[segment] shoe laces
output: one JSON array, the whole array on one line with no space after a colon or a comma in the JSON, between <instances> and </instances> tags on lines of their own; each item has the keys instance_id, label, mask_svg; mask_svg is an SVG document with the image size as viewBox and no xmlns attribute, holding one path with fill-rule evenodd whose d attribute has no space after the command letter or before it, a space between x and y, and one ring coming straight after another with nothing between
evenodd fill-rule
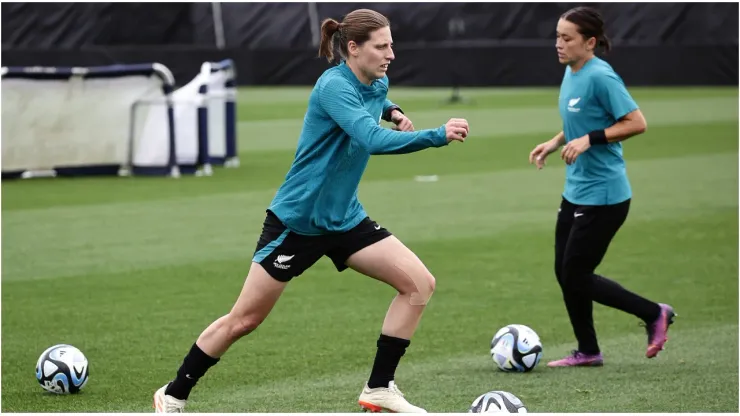
<instances>
[{"instance_id":1,"label":"shoe laces","mask_svg":"<svg viewBox=\"0 0 740 416\"><path fill-rule=\"evenodd\" d=\"M571 352L571 356L575 358L584 357L586 357L585 358L598 356L598 354L587 354L582 352L578 350L572 350Z\"/></svg>"},{"instance_id":2,"label":"shoe laces","mask_svg":"<svg viewBox=\"0 0 740 416\"><path fill-rule=\"evenodd\" d=\"M393 381L392 380L389 384L388 389L392 392L399 395L399 396L404 397L404 395L401 391Z\"/></svg>"},{"instance_id":3,"label":"shoe laces","mask_svg":"<svg viewBox=\"0 0 740 416\"><path fill-rule=\"evenodd\" d=\"M177 402L171 399L165 398L164 403L164 405L166 413L183 413L184 411L184 404L180 403L179 401Z\"/></svg>"},{"instance_id":4,"label":"shoe laces","mask_svg":"<svg viewBox=\"0 0 740 416\"><path fill-rule=\"evenodd\" d=\"M571 350L571 353L570 353L572 357L577 358L581 356L584 356L585 354L577 350Z\"/></svg>"}]
</instances>

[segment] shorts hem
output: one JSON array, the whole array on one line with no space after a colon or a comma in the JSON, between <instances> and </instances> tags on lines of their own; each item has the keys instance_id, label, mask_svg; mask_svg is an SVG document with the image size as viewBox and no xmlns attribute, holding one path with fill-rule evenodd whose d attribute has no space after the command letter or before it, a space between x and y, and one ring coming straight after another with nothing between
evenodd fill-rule
<instances>
[{"instance_id":1,"label":"shorts hem","mask_svg":"<svg viewBox=\"0 0 740 416\"><path fill-rule=\"evenodd\" d=\"M342 253L341 257L334 258L330 257L337 271L341 273L350 267L345 263L351 256L365 248L369 247L383 240L392 236L393 234L387 231L385 233L376 235L371 239L367 240L365 243L358 245L352 249Z\"/></svg>"}]
</instances>

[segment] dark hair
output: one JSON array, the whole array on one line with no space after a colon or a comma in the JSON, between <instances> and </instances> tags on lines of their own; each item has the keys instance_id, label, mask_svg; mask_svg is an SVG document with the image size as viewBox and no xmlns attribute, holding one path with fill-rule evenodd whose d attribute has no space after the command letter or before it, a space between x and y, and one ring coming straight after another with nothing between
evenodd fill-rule
<instances>
[{"instance_id":1,"label":"dark hair","mask_svg":"<svg viewBox=\"0 0 740 416\"><path fill-rule=\"evenodd\" d=\"M604 21L599 11L593 8L583 6L570 9L560 17L574 24L578 27L578 31L586 40L592 37L596 38L596 47L603 47L605 54L611 50L611 42L604 32Z\"/></svg>"},{"instance_id":2,"label":"dark hair","mask_svg":"<svg viewBox=\"0 0 740 416\"><path fill-rule=\"evenodd\" d=\"M373 31L384 27L391 26L389 20L381 14L375 11L367 9L358 9L345 16L341 23L333 19L329 18L323 20L321 27L321 40L318 57L326 57L329 62L332 62L334 58L334 35L338 35L339 47L339 51L342 58L346 59L348 55L348 42L353 41L359 45L361 45L369 39Z\"/></svg>"}]
</instances>

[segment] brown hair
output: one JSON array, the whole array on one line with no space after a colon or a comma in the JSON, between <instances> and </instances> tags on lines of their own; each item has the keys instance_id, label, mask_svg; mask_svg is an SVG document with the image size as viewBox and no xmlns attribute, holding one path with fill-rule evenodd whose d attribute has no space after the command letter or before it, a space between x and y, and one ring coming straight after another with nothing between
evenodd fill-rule
<instances>
[{"instance_id":1,"label":"brown hair","mask_svg":"<svg viewBox=\"0 0 740 416\"><path fill-rule=\"evenodd\" d=\"M596 47L602 47L607 54L611 49L611 42L604 32L604 22L602 17L598 10L588 7L576 7L566 12L560 17L574 24L578 27L578 31L586 40L592 37L596 37Z\"/></svg>"},{"instance_id":2,"label":"brown hair","mask_svg":"<svg viewBox=\"0 0 740 416\"><path fill-rule=\"evenodd\" d=\"M353 41L360 46L369 39L372 32L378 29L385 27L390 26L389 20L381 14L375 11L367 9L358 9L345 16L341 23L331 18L324 19L321 26L321 40L318 57L326 57L329 62L334 61L334 35L338 35L339 47L339 51L342 58L346 59L348 55L348 42Z\"/></svg>"}]
</instances>

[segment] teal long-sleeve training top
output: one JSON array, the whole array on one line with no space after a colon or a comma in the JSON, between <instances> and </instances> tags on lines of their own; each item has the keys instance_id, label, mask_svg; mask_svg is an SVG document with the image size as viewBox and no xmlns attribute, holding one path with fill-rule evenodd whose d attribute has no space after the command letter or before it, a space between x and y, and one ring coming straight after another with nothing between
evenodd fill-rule
<instances>
[{"instance_id":1,"label":"teal long-sleeve training top","mask_svg":"<svg viewBox=\"0 0 740 416\"><path fill-rule=\"evenodd\" d=\"M408 132L395 131L380 126L380 120L386 110L395 105L387 99L388 87L388 76L374 81L369 85L361 83L346 64L342 63L323 72L311 92L293 163L269 208L289 230L301 235L321 235L348 231L361 222L367 215L357 196L359 182L366 168L370 155L411 153L431 147L440 147L447 144L444 124L439 128Z\"/></svg>"}]
</instances>

